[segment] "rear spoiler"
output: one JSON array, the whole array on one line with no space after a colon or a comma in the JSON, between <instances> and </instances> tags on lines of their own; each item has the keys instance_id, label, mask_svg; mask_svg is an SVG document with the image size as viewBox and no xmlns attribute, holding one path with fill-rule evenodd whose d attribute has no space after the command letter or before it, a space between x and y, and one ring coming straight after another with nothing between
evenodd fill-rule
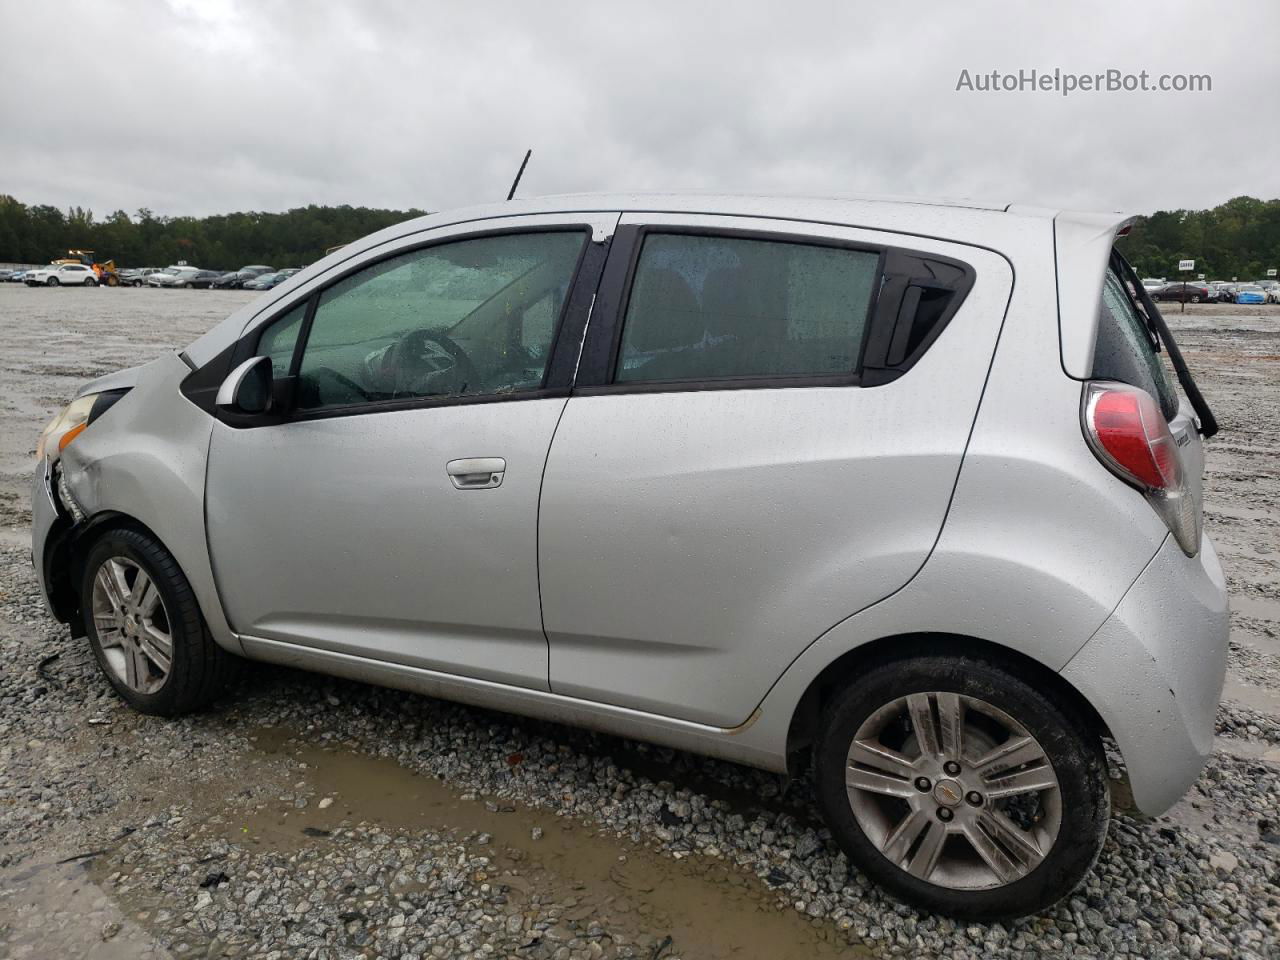
<instances>
[{"instance_id":1,"label":"rear spoiler","mask_svg":"<svg viewBox=\"0 0 1280 960\"><path fill-rule=\"evenodd\" d=\"M1199 420L1199 432L1206 440L1220 431L1217 421L1197 385L1165 320L1131 266L1119 252L1113 249L1111 255L1111 265L1121 279L1132 291L1136 305L1144 316L1155 347L1159 348L1162 343L1167 352L1181 386Z\"/></svg>"}]
</instances>

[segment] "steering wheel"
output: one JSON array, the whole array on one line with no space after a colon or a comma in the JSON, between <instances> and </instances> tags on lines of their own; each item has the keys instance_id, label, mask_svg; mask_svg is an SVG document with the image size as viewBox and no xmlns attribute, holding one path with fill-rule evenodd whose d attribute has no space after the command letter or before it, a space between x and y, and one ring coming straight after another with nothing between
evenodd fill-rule
<instances>
[{"instance_id":1,"label":"steering wheel","mask_svg":"<svg viewBox=\"0 0 1280 960\"><path fill-rule=\"evenodd\" d=\"M435 343L453 360L461 376L457 392L462 393L462 388L469 386L483 390L483 386L478 369L469 356L443 332L426 329L419 329L407 333L394 348L392 360L396 367L413 377L416 370L423 375L439 372L433 369L422 370L422 358L425 352L424 347L427 342Z\"/></svg>"},{"instance_id":2,"label":"steering wheel","mask_svg":"<svg viewBox=\"0 0 1280 960\"><path fill-rule=\"evenodd\" d=\"M332 381L352 395L352 399L370 400L374 397L355 381L329 367L319 367L311 374L311 378L314 382L318 400L322 398L323 405L329 405L339 402L325 395L327 393L321 387L320 381L327 380Z\"/></svg>"}]
</instances>

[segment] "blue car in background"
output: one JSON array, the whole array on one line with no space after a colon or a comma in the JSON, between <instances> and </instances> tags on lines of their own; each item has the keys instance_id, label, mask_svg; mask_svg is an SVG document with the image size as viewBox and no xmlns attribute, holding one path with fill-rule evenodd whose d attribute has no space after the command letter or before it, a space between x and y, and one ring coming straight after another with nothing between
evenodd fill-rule
<instances>
[{"instance_id":1,"label":"blue car in background","mask_svg":"<svg viewBox=\"0 0 1280 960\"><path fill-rule=\"evenodd\" d=\"M1266 293L1260 286L1249 284L1251 285L1243 285L1237 289L1235 296L1235 302L1238 304L1263 304L1267 302Z\"/></svg>"}]
</instances>

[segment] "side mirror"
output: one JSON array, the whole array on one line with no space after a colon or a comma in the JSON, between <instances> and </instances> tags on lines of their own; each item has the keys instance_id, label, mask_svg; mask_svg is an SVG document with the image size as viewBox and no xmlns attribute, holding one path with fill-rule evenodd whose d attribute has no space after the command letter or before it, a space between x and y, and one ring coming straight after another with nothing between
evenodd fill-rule
<instances>
[{"instance_id":1,"label":"side mirror","mask_svg":"<svg viewBox=\"0 0 1280 960\"><path fill-rule=\"evenodd\" d=\"M260 356L245 361L234 369L221 384L215 398L215 408L220 412L243 415L261 414L269 411L272 405L273 383L272 363L270 357Z\"/></svg>"}]
</instances>

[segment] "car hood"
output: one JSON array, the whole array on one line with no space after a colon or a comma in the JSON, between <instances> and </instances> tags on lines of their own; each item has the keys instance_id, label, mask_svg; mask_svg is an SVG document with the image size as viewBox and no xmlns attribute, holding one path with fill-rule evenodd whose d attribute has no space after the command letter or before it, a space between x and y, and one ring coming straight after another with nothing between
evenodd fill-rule
<instances>
[{"instance_id":1,"label":"car hood","mask_svg":"<svg viewBox=\"0 0 1280 960\"><path fill-rule=\"evenodd\" d=\"M97 378L86 383L77 390L75 398L94 393L98 393L110 390L129 389L137 385L147 367L152 364L144 364L111 373Z\"/></svg>"}]
</instances>

